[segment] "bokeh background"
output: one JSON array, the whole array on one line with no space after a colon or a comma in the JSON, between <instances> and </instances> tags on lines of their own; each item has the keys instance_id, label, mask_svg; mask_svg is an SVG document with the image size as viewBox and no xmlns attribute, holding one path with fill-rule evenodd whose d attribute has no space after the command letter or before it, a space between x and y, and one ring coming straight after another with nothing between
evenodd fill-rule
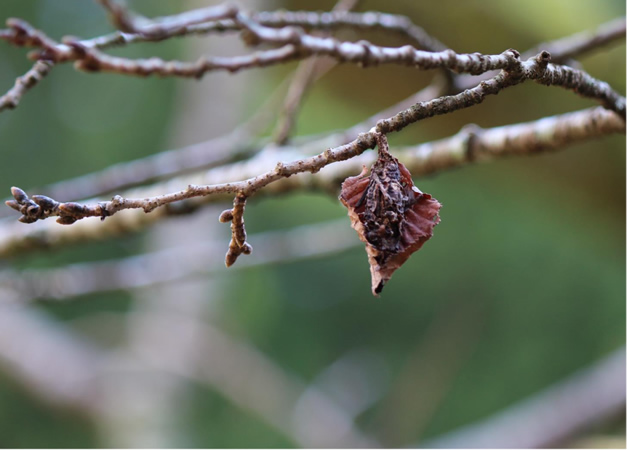
<instances>
[{"instance_id":1,"label":"bokeh background","mask_svg":"<svg viewBox=\"0 0 627 450\"><path fill-rule=\"evenodd\" d=\"M67 302L35 302L29 309L44 325L105 355L94 369L101 387L92 410L49 398L22 378L12 359L0 357L0 447L182 446L187 447L299 447L333 431L341 420L326 416L322 397L333 399L362 433L387 446L415 445L492 416L605 357L625 344L625 137L618 135L572 146L561 152L525 158L510 158L417 179L416 184L444 204L434 237L396 273L380 298L372 298L366 254L360 245L320 258L196 274L179 282L126 291L85 295ZM198 81L78 73L69 64L59 68L24 98L18 109L0 114L0 192L8 193L11 185L29 188L103 169L110 165L223 135L254 111L297 64L233 74L210 74ZM626 15L623 0L440 1L361 2L359 9L404 14L458 52L498 53L510 47L522 50ZM366 69L342 64L319 81L308 95L296 130L303 135L346 128L424 87L435 74L393 65ZM34 251L0 261L2 269L54 268L73 263L116 259L154 250L220 240L225 248L206 257L213 265L222 261L228 242L228 227L216 222L223 205L168 220L142 232L59 249ZM392 145L409 145L452 135L469 122L487 128L590 107L591 102L558 88L548 88L530 82L508 90L478 106L418 123L390 137ZM91 37L112 31L104 12L95 2L80 0L2 0L0 18L22 17L58 40L64 35ZM315 192L251 199L245 219L254 248L254 234L346 218L346 211L333 195ZM138 45L112 52L120 55L191 59L202 53L231 54L239 50L234 38L207 36ZM625 42L580 58L586 71L625 93ZM4 92L30 65L24 50L1 44L0 85ZM583 437L600 436L624 446L624 412L569 439L573 446ZM208 4L200 1L130 1L131 7L148 16L165 15ZM264 1L253 4L256 9L331 9L334 2ZM403 45L401 38L368 32L367 40L388 45ZM199 361L209 375L189 377L190 360ZM297 400L285 418L278 411L290 399ZM36 357L37 349L24 347L20 358ZM354 32L344 32L346 39L360 39Z\"/></svg>"}]
</instances>

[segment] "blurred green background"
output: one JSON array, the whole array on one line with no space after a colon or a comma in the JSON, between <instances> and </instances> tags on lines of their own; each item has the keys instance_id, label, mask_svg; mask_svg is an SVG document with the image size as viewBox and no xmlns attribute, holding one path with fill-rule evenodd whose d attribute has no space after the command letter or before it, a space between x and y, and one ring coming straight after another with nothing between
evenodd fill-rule
<instances>
[{"instance_id":1,"label":"blurred green background","mask_svg":"<svg viewBox=\"0 0 627 450\"><path fill-rule=\"evenodd\" d=\"M397 272L380 299L372 298L365 250L360 246L330 257L232 272L225 269L214 275L222 287L217 307L212 292L205 293L213 326L252 344L288 372L310 383L336 361L356 352L377 360L378 395L356 418L357 425L389 446L404 446L489 416L588 365L625 344L625 137L618 135L571 146L562 152L472 166L416 180L416 185L442 202L441 220L432 240ZM177 115L186 107L176 100L183 89L203 88L203 94L218 89L211 73L200 81L126 77L109 74L83 74L65 64L24 97L18 109L0 114L0 192L8 193L11 185L29 188L102 169L110 165L168 149ZM435 2L361 2L360 9L404 14L458 52L498 53L510 47L521 50L598 25L626 13L623 0L445 1ZM425 86L434 75L395 65L364 69L342 64L313 87L298 122L299 135L349 127ZM111 445L92 421L81 414L43 403L22 384L0 370L0 445L4 447L86 447ZM172 412L172 423L180 428L172 445L211 447L280 447L297 445L292 440L209 387L188 383L185 405ZM589 107L591 102L558 88L529 83L508 90L476 107L418 123L391 137L391 144L408 145L452 135L469 122L488 128ZM22 17L58 40L63 35L92 37L112 30L103 11L93 2L82 0L2 0L0 18ZM250 234L347 216L336 197L312 193L251 200L245 221ZM148 249L145 233L50 252L38 251L1 262L2 267L53 267L75 262L123 257ZM133 294L125 292L80 297L74 302L36 305L48 316L96 344L117 345L77 324L107 312L121 318L133 307ZM625 42L581 58L584 69L625 93ZM0 42L0 85L4 91L31 66L23 51ZM245 108L253 110L296 65L254 71L255 87L248 93ZM114 52L131 57L158 55L164 58L183 57L186 39L128 47ZM132 1L130 6L149 16L172 14L202 2ZM312 9L312 2L264 3L263 8ZM366 39L388 45L403 45L399 38L371 32ZM606 432L625 436L621 417ZM316 9L332 9L333 1L315 2ZM226 229L218 235L227 244ZM215 123L219 116L205 118Z\"/></svg>"}]
</instances>

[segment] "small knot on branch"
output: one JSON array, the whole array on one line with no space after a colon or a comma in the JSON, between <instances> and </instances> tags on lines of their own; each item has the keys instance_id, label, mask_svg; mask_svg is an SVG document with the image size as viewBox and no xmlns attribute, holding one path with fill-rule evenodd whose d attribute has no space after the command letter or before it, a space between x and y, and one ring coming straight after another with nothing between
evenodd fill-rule
<instances>
[{"instance_id":1,"label":"small knot on branch","mask_svg":"<svg viewBox=\"0 0 627 450\"><path fill-rule=\"evenodd\" d=\"M62 203L58 205L59 211L61 214L61 216L70 216L76 219L85 217L85 210L86 212L85 206L75 202L65 202L67 203Z\"/></svg>"},{"instance_id":2,"label":"small knot on branch","mask_svg":"<svg viewBox=\"0 0 627 450\"><path fill-rule=\"evenodd\" d=\"M42 59L46 60L57 61L61 59L57 47L58 43L30 25L29 23L21 19L11 18L6 21L8 27L13 31L12 35L7 35L7 40L16 46L25 47L39 47L37 51L29 53L28 57L32 60Z\"/></svg>"},{"instance_id":3,"label":"small knot on branch","mask_svg":"<svg viewBox=\"0 0 627 450\"><path fill-rule=\"evenodd\" d=\"M71 36L65 36L62 40L63 43L71 48L75 54L78 59L86 58L87 54L87 48L80 42L78 38Z\"/></svg>"},{"instance_id":4,"label":"small knot on branch","mask_svg":"<svg viewBox=\"0 0 627 450\"><path fill-rule=\"evenodd\" d=\"M232 222L233 218L233 210L231 209L227 209L222 212L219 217L219 221L222 223Z\"/></svg>"},{"instance_id":5,"label":"small knot on branch","mask_svg":"<svg viewBox=\"0 0 627 450\"><path fill-rule=\"evenodd\" d=\"M511 48L507 50L503 53L510 55L513 59L518 60L520 60L521 55L520 52L515 49Z\"/></svg>"},{"instance_id":6,"label":"small knot on branch","mask_svg":"<svg viewBox=\"0 0 627 450\"><path fill-rule=\"evenodd\" d=\"M481 134L483 130L480 126L471 123L464 126L461 131L464 140L466 161L471 162L476 161L479 156L477 150L477 139Z\"/></svg>"},{"instance_id":7,"label":"small knot on branch","mask_svg":"<svg viewBox=\"0 0 627 450\"><path fill-rule=\"evenodd\" d=\"M77 40L71 40L71 38L67 38L65 42L72 50L76 56L76 60L73 66L78 70L89 72L98 72L101 68L101 61L93 54L93 50L89 49Z\"/></svg>"},{"instance_id":8,"label":"small knot on branch","mask_svg":"<svg viewBox=\"0 0 627 450\"><path fill-rule=\"evenodd\" d=\"M378 133L382 133L384 134L390 131L392 131L391 127L390 120L386 119L381 119L376 123L375 128L376 132Z\"/></svg>"},{"instance_id":9,"label":"small knot on branch","mask_svg":"<svg viewBox=\"0 0 627 450\"><path fill-rule=\"evenodd\" d=\"M276 164L275 168L275 172L279 175L283 177L288 177L290 176L289 172L287 168L283 162L280 161Z\"/></svg>"},{"instance_id":10,"label":"small knot on branch","mask_svg":"<svg viewBox=\"0 0 627 450\"><path fill-rule=\"evenodd\" d=\"M549 51L544 50L537 55L535 59L540 66L544 68L545 67L551 62L551 55Z\"/></svg>"},{"instance_id":11,"label":"small knot on branch","mask_svg":"<svg viewBox=\"0 0 627 450\"><path fill-rule=\"evenodd\" d=\"M360 40L355 43L362 47L363 51L363 56L362 60L357 64L363 68L369 67L376 64L376 60L371 57L371 49L372 43L366 40Z\"/></svg>"},{"instance_id":12,"label":"small knot on branch","mask_svg":"<svg viewBox=\"0 0 627 450\"><path fill-rule=\"evenodd\" d=\"M512 48L510 48L502 53L507 59L508 68L505 70L511 71L515 71L520 69L521 61L521 56L520 52Z\"/></svg>"},{"instance_id":13,"label":"small knot on branch","mask_svg":"<svg viewBox=\"0 0 627 450\"><path fill-rule=\"evenodd\" d=\"M104 221L106 217L108 217L112 214L107 210L107 206L106 202L99 202L98 205L100 207L101 211L101 217L100 215L101 221Z\"/></svg>"},{"instance_id":14,"label":"small knot on branch","mask_svg":"<svg viewBox=\"0 0 627 450\"><path fill-rule=\"evenodd\" d=\"M250 30L245 28L241 30L240 35L241 40L246 46L251 47L256 47L261 44L262 40L257 34Z\"/></svg>"},{"instance_id":15,"label":"small knot on branch","mask_svg":"<svg viewBox=\"0 0 627 450\"><path fill-rule=\"evenodd\" d=\"M282 41L286 43L290 43L295 45L299 45L303 36L305 33L302 28L290 26L291 27L286 27L282 29L277 33Z\"/></svg>"}]
</instances>

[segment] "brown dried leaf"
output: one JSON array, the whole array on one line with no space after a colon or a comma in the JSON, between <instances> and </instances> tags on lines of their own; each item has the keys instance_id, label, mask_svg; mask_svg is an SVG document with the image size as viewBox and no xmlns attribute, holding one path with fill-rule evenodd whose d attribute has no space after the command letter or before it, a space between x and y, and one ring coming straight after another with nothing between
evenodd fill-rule
<instances>
[{"instance_id":1,"label":"brown dried leaf","mask_svg":"<svg viewBox=\"0 0 627 450\"><path fill-rule=\"evenodd\" d=\"M340 200L347 207L352 226L357 232L359 237L365 244L371 271L373 295L378 295L396 270L432 236L433 227L440 222L439 213L441 204L429 194L423 193L413 184L410 172L389 153L385 135L378 135L379 157L372 167L369 176L365 165L360 175L347 178L342 185Z\"/></svg>"}]
</instances>

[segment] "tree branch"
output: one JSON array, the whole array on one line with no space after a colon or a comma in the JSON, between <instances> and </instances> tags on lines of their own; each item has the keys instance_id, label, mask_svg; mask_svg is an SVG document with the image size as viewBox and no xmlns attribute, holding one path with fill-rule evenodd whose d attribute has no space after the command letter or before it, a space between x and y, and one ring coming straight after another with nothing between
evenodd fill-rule
<instances>
[{"instance_id":1,"label":"tree branch","mask_svg":"<svg viewBox=\"0 0 627 450\"><path fill-rule=\"evenodd\" d=\"M8 19L9 30L0 30L0 38L19 46L34 46L44 49L31 57L47 60L53 59L58 63L86 58L89 51L96 55L96 63L100 63L99 58L104 59L103 64L112 70L136 74L156 73L174 75L176 71L165 62L155 58L138 62L122 59L110 59L96 50L113 46L130 44L135 42L156 41L171 37L206 32L216 29L223 31L228 29L239 30L242 26L232 20L218 20L200 23L205 18L233 15L233 10L226 6L221 5L217 7L191 11L181 14L152 20L144 19L139 20L153 32L135 34L120 32L82 41L70 40L70 45L57 43L24 21L17 19ZM261 12L252 14L252 20L257 21L262 25L274 26L297 25L312 28L336 28L340 26L352 26L360 28L382 28L387 30L403 32L421 47L430 50L442 50L446 47L431 37L405 17L371 12L362 13ZM624 33L624 19L601 26L593 36L581 34L546 44L550 51L554 51L554 62L560 62L576 54L599 46L616 39ZM182 76L196 76L213 65L214 69L238 70L251 64L251 56L233 60L217 59L186 64L172 61ZM138 19L115 3L104 0L104 4L120 22L135 23ZM279 51L275 50L261 58L270 61L278 62L279 56L288 59L295 57L290 46ZM86 70L96 69L83 61L79 66ZM524 56L531 56L534 52L526 52ZM121 27L140 26L126 24ZM10 100L7 105L14 104Z\"/></svg>"},{"instance_id":2,"label":"tree branch","mask_svg":"<svg viewBox=\"0 0 627 450\"><path fill-rule=\"evenodd\" d=\"M624 40L625 34L625 17L601 24L595 32L582 32L540 45L532 48L523 53L521 58L526 59L531 58L547 50L551 56L553 63L562 64L567 62L572 58L587 51L599 49L602 46L614 41ZM458 77L455 83L455 88L460 91L471 87L481 80L489 77L489 74L485 74L479 78L466 75Z\"/></svg>"},{"instance_id":3,"label":"tree branch","mask_svg":"<svg viewBox=\"0 0 627 450\"><path fill-rule=\"evenodd\" d=\"M537 154L543 151L562 148L569 144L613 133L625 133L625 122L614 113L599 107L592 109L545 118L536 121L484 130L468 127L453 137L393 152L399 159L415 176L431 173L469 163L512 154ZM74 224L71 228L60 227L46 221L25 227L5 221L0 226L0 258L36 248L66 245L71 242L98 239L114 234L136 231L165 216L192 210L202 204L228 200L228 195L216 195L190 200L179 208L158 209L149 214L128 212L108 219L103 223L86 221ZM344 179L359 172L363 164L373 164L374 154L364 154L359 157L326 168L316 175L300 174L269 186L261 192L268 194L300 189L316 189L336 193L337 188ZM295 148L270 155L259 155L253 159L168 181L166 185L158 185L136 190L130 194L142 198L163 190L170 186L191 181L198 183L224 183L235 174L246 177L251 176L261 168L272 167L277 159L294 156Z\"/></svg>"},{"instance_id":4,"label":"tree branch","mask_svg":"<svg viewBox=\"0 0 627 450\"><path fill-rule=\"evenodd\" d=\"M132 161L119 163L98 172L59 182L39 189L45 195L54 198L64 198L72 201L105 194L145 184L150 181L214 167L251 156L264 148L265 141L252 137L269 123L269 113L278 101L279 88L250 119L227 134L202 143L195 144L179 149L169 150ZM443 83L435 83L394 105L345 130L319 136L305 136L298 139L301 143L294 145L299 153L311 154L325 147L336 147L352 140L353 136L374 126L377 121L393 114L400 109L404 109L419 101L424 101L439 95L444 91ZM0 217L6 217L9 210L0 210ZM281 151L287 151L290 147L282 146Z\"/></svg>"},{"instance_id":5,"label":"tree branch","mask_svg":"<svg viewBox=\"0 0 627 450\"><path fill-rule=\"evenodd\" d=\"M583 54L591 50L597 49L603 46L623 40L624 42L626 31L626 21L624 16L605 23L601 25L593 32L587 31L582 32L553 41L547 43L543 43L531 49L523 54L528 58L544 50L549 52L552 56L552 60L557 63L564 63L569 59Z\"/></svg>"},{"instance_id":6,"label":"tree branch","mask_svg":"<svg viewBox=\"0 0 627 450\"><path fill-rule=\"evenodd\" d=\"M98 293L140 289L179 281L198 275L222 274L225 268L215 255L222 252L223 243L216 240L195 243L110 261L80 263L52 269L30 269L22 271L5 270L0 275L0 298L3 303L25 303L35 300L46 301L68 301L80 296ZM235 270L329 256L357 246L359 242L350 228L345 226L345 219L337 220L292 228L287 230L259 233L250 237L256 244L254 254L234 267Z\"/></svg>"},{"instance_id":7,"label":"tree branch","mask_svg":"<svg viewBox=\"0 0 627 450\"><path fill-rule=\"evenodd\" d=\"M334 38L321 38L307 34L296 28L275 29L258 24L251 17L239 12L236 20L260 42L282 44L280 48L255 52L250 55L231 57L203 57L192 63L176 61L167 61L157 58L135 60L107 55L98 50L93 43L66 37L64 44L59 44L23 20L10 18L7 23L11 31L2 33L0 37L17 46L37 47L42 50L31 54L31 58L50 60L57 62L75 61L77 69L89 71L105 71L142 76L155 74L162 76L201 77L209 71L220 70L236 71L253 67L261 67L316 55L330 56L342 62L360 63L365 66L392 63L412 66L422 69L446 68L461 73L481 74L491 70L508 69L516 66L517 58L509 50L499 55L458 54L450 50L435 52L418 50L409 45L398 48L377 46L364 41L358 43L342 42Z\"/></svg>"},{"instance_id":8,"label":"tree branch","mask_svg":"<svg viewBox=\"0 0 627 450\"><path fill-rule=\"evenodd\" d=\"M97 350L83 340L75 339L69 332L53 322L40 311L16 305L11 307L3 307L0 317L0 360L3 368L32 391L49 402L72 407L83 412L92 410L94 401L88 393L94 393L99 358Z\"/></svg>"},{"instance_id":9,"label":"tree branch","mask_svg":"<svg viewBox=\"0 0 627 450\"><path fill-rule=\"evenodd\" d=\"M598 101L606 107L615 111L625 119L625 98L616 92L606 83L595 79L586 73L569 67L551 64L549 52L543 52L535 57L522 62L515 68L508 71L503 71L495 77L482 81L479 85L455 95L443 97L427 102L420 102L388 119L382 120L377 123L376 130L385 134L391 131L399 131L408 125L422 119L436 115L444 114L481 103L487 95L496 95L505 88L519 84L529 79L548 86L555 85L572 90L580 96L592 98ZM518 53L510 50L517 57Z\"/></svg>"},{"instance_id":10,"label":"tree branch","mask_svg":"<svg viewBox=\"0 0 627 450\"><path fill-rule=\"evenodd\" d=\"M406 16L387 14L379 12L367 12L361 13L337 11L320 13L308 11L293 12L289 11L278 11L276 12L261 12L252 14L253 19L264 26L280 28L288 26L297 26L307 29L314 29L331 30L343 27L348 27L360 29L379 29L396 32L404 35L419 47L428 51L441 51L448 48L422 28L416 25Z\"/></svg>"},{"instance_id":11,"label":"tree branch","mask_svg":"<svg viewBox=\"0 0 627 450\"><path fill-rule=\"evenodd\" d=\"M278 101L278 94L283 90L279 88L251 118L227 134L202 143L195 144L179 149L169 150L132 161L115 164L101 171L62 181L37 189L45 195L54 198L62 198L73 201L102 195L144 184L150 181L214 167L251 156L264 148L264 142L251 138L269 123L269 113ZM350 141L354 135L375 125L377 121L393 114L400 109L405 109L417 102L436 97L444 91L443 83L436 82L421 91L345 130L321 136L307 136L299 138L302 142L293 149L302 154L311 154L325 147L336 147ZM1 209L0 218L12 215L10 209ZM280 151L289 151L290 147L283 146Z\"/></svg>"},{"instance_id":12,"label":"tree branch","mask_svg":"<svg viewBox=\"0 0 627 450\"><path fill-rule=\"evenodd\" d=\"M361 30L376 29L398 33L407 37L422 49L430 51L440 51L448 48L420 27L416 25L406 16L382 13L377 11L359 13L349 12L352 7L339 4L337 8L330 12L296 11L250 12L251 17L257 22L267 27L282 28L288 26L297 26L309 30L313 29L330 31L342 28L352 28ZM175 23L179 26L161 31L159 39L190 34L203 34L212 32L241 31L241 24L231 19L220 20L215 18L221 15L225 17L233 17L236 13L227 5L220 5L216 7L189 11L185 13L162 18L148 19L133 12L111 0L98 0L109 11L113 24L119 29L128 33L138 33L142 39L155 39L155 33L151 34L142 32L142 27L151 26L155 28L163 27L163 23ZM214 17L210 19L206 18L210 13Z\"/></svg>"},{"instance_id":13,"label":"tree branch","mask_svg":"<svg viewBox=\"0 0 627 450\"><path fill-rule=\"evenodd\" d=\"M126 8L113 0L98 0L101 5L109 11L113 24L123 32L141 35L145 38L152 40L160 40L187 32L188 27L207 22L212 22L235 17L238 11L234 5L227 3L209 7L188 11L178 14L161 18L149 19L132 13Z\"/></svg>"},{"instance_id":14,"label":"tree branch","mask_svg":"<svg viewBox=\"0 0 627 450\"><path fill-rule=\"evenodd\" d=\"M6 109L13 109L17 107L23 95L41 81L50 71L54 66L53 62L45 61L37 61L29 71L22 76L17 78L13 87L7 93L0 97L0 112Z\"/></svg>"},{"instance_id":15,"label":"tree branch","mask_svg":"<svg viewBox=\"0 0 627 450\"><path fill-rule=\"evenodd\" d=\"M561 447L569 437L601 421L605 418L624 414L625 406L625 348L622 347L590 367L581 370L562 381L482 421L467 426L429 441L422 442L416 447L433 448L550 448Z\"/></svg>"}]
</instances>

